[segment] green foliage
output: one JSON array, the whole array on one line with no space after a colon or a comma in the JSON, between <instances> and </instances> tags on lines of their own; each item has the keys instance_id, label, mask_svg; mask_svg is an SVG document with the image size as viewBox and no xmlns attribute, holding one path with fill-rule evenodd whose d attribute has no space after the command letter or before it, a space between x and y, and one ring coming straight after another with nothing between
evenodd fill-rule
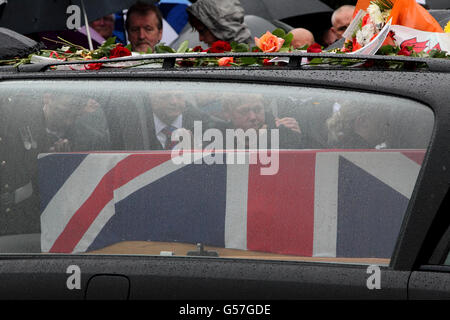
<instances>
[{"instance_id":1,"label":"green foliage","mask_svg":"<svg viewBox=\"0 0 450 320\"><path fill-rule=\"evenodd\" d=\"M283 29L279 28L278 28L273 31L272 30L272 34L280 38L282 38L284 39L285 35L286 37L286 33Z\"/></svg>"},{"instance_id":2,"label":"green foliage","mask_svg":"<svg viewBox=\"0 0 450 320\"><path fill-rule=\"evenodd\" d=\"M176 53L176 51L172 48L163 44L159 44L154 47L155 53L165 54L163 53Z\"/></svg>"},{"instance_id":3,"label":"green foliage","mask_svg":"<svg viewBox=\"0 0 450 320\"><path fill-rule=\"evenodd\" d=\"M271 33L274 35L280 38L284 39L284 42L281 49L280 48L280 52L287 52L291 51L291 45L293 38L293 34L291 33L286 33L283 29L279 28L277 28Z\"/></svg>"},{"instance_id":4,"label":"green foliage","mask_svg":"<svg viewBox=\"0 0 450 320\"><path fill-rule=\"evenodd\" d=\"M111 50L115 48L116 44L116 37L110 37L97 49L93 51L91 56L92 56L93 59L99 59L103 57L109 57L110 53Z\"/></svg>"},{"instance_id":5,"label":"green foliage","mask_svg":"<svg viewBox=\"0 0 450 320\"><path fill-rule=\"evenodd\" d=\"M251 57L241 57L243 58L239 58L239 60L240 64L245 65L253 65L258 64L259 59Z\"/></svg>"},{"instance_id":6,"label":"green foliage","mask_svg":"<svg viewBox=\"0 0 450 320\"><path fill-rule=\"evenodd\" d=\"M393 55L397 54L400 49L399 47L388 45L384 45L378 50L377 54L380 55Z\"/></svg>"},{"instance_id":7,"label":"green foliage","mask_svg":"<svg viewBox=\"0 0 450 320\"><path fill-rule=\"evenodd\" d=\"M389 0L375 0L371 2L377 5L383 11L391 10L393 8L394 4Z\"/></svg>"},{"instance_id":8,"label":"green foliage","mask_svg":"<svg viewBox=\"0 0 450 320\"><path fill-rule=\"evenodd\" d=\"M190 41L186 40L182 43L181 43L177 51L175 52L180 53L184 53L188 51L189 47L189 42Z\"/></svg>"},{"instance_id":9,"label":"green foliage","mask_svg":"<svg viewBox=\"0 0 450 320\"><path fill-rule=\"evenodd\" d=\"M450 55L445 51L442 51L434 49L427 54L432 58L443 58L450 59Z\"/></svg>"},{"instance_id":10,"label":"green foliage","mask_svg":"<svg viewBox=\"0 0 450 320\"><path fill-rule=\"evenodd\" d=\"M238 43L234 41L230 43L232 50L232 52L249 52L249 46L247 44L243 43Z\"/></svg>"}]
</instances>

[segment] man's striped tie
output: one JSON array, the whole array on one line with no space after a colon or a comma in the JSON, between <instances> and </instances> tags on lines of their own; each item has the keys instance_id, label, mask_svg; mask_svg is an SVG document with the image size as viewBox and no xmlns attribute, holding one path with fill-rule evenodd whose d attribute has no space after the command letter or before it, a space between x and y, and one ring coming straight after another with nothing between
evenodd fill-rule
<instances>
[{"instance_id":1,"label":"man's striped tie","mask_svg":"<svg viewBox=\"0 0 450 320\"><path fill-rule=\"evenodd\" d=\"M165 149L167 150L171 150L178 142L179 141L172 141L172 139L171 139L173 131L175 131L177 128L173 126L166 126L166 127L161 130L161 131L166 137Z\"/></svg>"}]
</instances>

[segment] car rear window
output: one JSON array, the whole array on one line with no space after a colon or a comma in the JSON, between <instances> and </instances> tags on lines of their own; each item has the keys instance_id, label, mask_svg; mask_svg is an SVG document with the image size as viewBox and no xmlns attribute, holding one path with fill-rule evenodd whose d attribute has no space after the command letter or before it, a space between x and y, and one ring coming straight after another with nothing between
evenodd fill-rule
<instances>
[{"instance_id":1,"label":"car rear window","mask_svg":"<svg viewBox=\"0 0 450 320\"><path fill-rule=\"evenodd\" d=\"M388 264L431 137L434 123L434 113L423 104L409 99L380 94L323 88L220 82L152 81L117 81L97 80L21 81L3 82L0 87L0 183L0 252L85 253L139 254L187 256L194 255L285 260L301 260Z\"/></svg>"}]
</instances>

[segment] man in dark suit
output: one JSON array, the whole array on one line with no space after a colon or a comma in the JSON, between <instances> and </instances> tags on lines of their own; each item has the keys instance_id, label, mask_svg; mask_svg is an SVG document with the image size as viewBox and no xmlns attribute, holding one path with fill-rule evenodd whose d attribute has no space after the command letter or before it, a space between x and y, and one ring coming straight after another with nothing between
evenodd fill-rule
<instances>
[{"instance_id":1,"label":"man in dark suit","mask_svg":"<svg viewBox=\"0 0 450 320\"><path fill-rule=\"evenodd\" d=\"M154 150L171 150L180 141L172 140L172 133L176 130L179 135L180 129L185 130L192 136L194 132L194 122L201 123L203 131L213 126L213 121L209 115L187 103L186 98L186 93L183 91L171 90L150 95L151 102L147 114L147 124L149 136L149 149Z\"/></svg>"},{"instance_id":2,"label":"man in dark suit","mask_svg":"<svg viewBox=\"0 0 450 320\"><path fill-rule=\"evenodd\" d=\"M250 129L258 132L262 129L266 129L268 133L274 129L279 130L279 140L277 144L280 149L294 149L303 148L303 135L299 125L296 119L292 117L281 117L275 116L265 108L265 101L262 94L236 94L224 97L223 108L224 117L228 120L228 124L225 129L241 129L247 132ZM271 134L268 134L267 148L275 147L272 144L276 141L271 141Z\"/></svg>"},{"instance_id":3,"label":"man in dark suit","mask_svg":"<svg viewBox=\"0 0 450 320\"><path fill-rule=\"evenodd\" d=\"M0 98L0 235L6 235L30 233L38 233L40 229L40 207L37 183L37 158L39 153L48 151L48 143L45 129L42 105L36 103L35 97L18 94Z\"/></svg>"}]
</instances>

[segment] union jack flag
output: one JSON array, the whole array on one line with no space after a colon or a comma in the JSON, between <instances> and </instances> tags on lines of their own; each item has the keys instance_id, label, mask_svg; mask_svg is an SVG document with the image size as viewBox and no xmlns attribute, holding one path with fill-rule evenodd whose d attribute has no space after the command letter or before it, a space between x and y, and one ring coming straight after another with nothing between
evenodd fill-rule
<instances>
[{"instance_id":1,"label":"union jack flag","mask_svg":"<svg viewBox=\"0 0 450 320\"><path fill-rule=\"evenodd\" d=\"M312 257L364 257L387 258L391 256L400 227L420 169L424 154L423 150L302 150L298 151L279 151L279 169L276 175L261 175L261 164L204 164L177 164L172 161L170 152L90 153L42 154L39 159L39 179L42 210L41 221L41 248L43 252L75 253L96 250L123 241L157 241L190 243L229 248Z\"/></svg>"}]
</instances>

